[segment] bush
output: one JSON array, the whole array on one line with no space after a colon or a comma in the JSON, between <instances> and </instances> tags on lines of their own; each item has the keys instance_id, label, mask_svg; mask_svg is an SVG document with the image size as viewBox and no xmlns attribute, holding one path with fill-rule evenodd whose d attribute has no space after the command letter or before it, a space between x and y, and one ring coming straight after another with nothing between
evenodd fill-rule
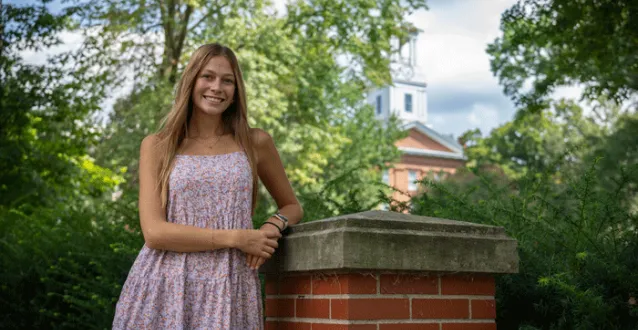
<instances>
[{"instance_id":1,"label":"bush","mask_svg":"<svg viewBox=\"0 0 638 330\"><path fill-rule=\"evenodd\" d=\"M426 193L413 199L413 214L424 215L501 226L519 243L520 270L518 274L505 275L497 278L497 324L500 329L638 329L638 306L635 301L638 294L638 257L638 217L630 212L624 200L618 196L618 191L623 191L626 180L618 180L613 189L605 188L596 174L599 163L595 162L583 173L565 174L561 179L557 174L531 172L519 180L510 180L495 166L463 171L442 183L426 181ZM632 167L618 173L635 173L638 167Z\"/></svg>"},{"instance_id":2,"label":"bush","mask_svg":"<svg viewBox=\"0 0 638 330\"><path fill-rule=\"evenodd\" d=\"M3 312L0 318L0 329L110 329L113 317L115 303L134 259L143 243L139 234L125 230L125 223L111 216L116 209L115 203L105 203L93 208L84 206L80 208L66 206L62 209L39 209L29 211L14 209L0 208L1 225L0 230L0 264L2 283L0 290L0 308Z\"/></svg>"}]
</instances>

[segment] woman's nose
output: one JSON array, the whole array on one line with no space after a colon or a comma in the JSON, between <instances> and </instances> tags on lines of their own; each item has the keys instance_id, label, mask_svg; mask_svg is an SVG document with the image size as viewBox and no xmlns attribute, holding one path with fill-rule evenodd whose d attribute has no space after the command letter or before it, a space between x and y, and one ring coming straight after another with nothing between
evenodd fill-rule
<instances>
[{"instance_id":1,"label":"woman's nose","mask_svg":"<svg viewBox=\"0 0 638 330\"><path fill-rule=\"evenodd\" d=\"M209 88L212 90L220 90L221 84L221 79L218 77L211 82Z\"/></svg>"}]
</instances>

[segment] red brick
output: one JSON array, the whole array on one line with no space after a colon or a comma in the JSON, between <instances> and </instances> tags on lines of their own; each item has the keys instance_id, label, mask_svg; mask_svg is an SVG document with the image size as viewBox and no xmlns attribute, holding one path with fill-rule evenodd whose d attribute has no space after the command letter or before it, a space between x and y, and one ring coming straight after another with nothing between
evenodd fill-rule
<instances>
[{"instance_id":1,"label":"red brick","mask_svg":"<svg viewBox=\"0 0 638 330\"><path fill-rule=\"evenodd\" d=\"M265 330L311 330L311 323L290 322L276 321L267 321L265 326Z\"/></svg>"},{"instance_id":2,"label":"red brick","mask_svg":"<svg viewBox=\"0 0 638 330\"><path fill-rule=\"evenodd\" d=\"M296 317L307 318L321 318L330 319L330 299L296 299Z\"/></svg>"},{"instance_id":3,"label":"red brick","mask_svg":"<svg viewBox=\"0 0 638 330\"><path fill-rule=\"evenodd\" d=\"M309 275L304 275L302 276L291 276L280 279L279 294L311 294L311 279Z\"/></svg>"},{"instance_id":4,"label":"red brick","mask_svg":"<svg viewBox=\"0 0 638 330\"><path fill-rule=\"evenodd\" d=\"M469 318L469 300L465 299L412 299L412 319L465 319Z\"/></svg>"},{"instance_id":5,"label":"red brick","mask_svg":"<svg viewBox=\"0 0 638 330\"><path fill-rule=\"evenodd\" d=\"M413 323L407 324L380 324L379 330L439 330L439 323Z\"/></svg>"},{"instance_id":6,"label":"red brick","mask_svg":"<svg viewBox=\"0 0 638 330\"><path fill-rule=\"evenodd\" d=\"M496 330L497 328L495 323L442 323L442 330Z\"/></svg>"},{"instance_id":7,"label":"red brick","mask_svg":"<svg viewBox=\"0 0 638 330\"><path fill-rule=\"evenodd\" d=\"M493 276L445 276L441 278L441 294L446 295L482 295L495 296L495 284Z\"/></svg>"},{"instance_id":8,"label":"red brick","mask_svg":"<svg viewBox=\"0 0 638 330\"><path fill-rule=\"evenodd\" d=\"M278 290L279 282L277 277L273 276L267 276L265 282L265 291L266 295L274 295L278 294Z\"/></svg>"},{"instance_id":9,"label":"red brick","mask_svg":"<svg viewBox=\"0 0 638 330\"><path fill-rule=\"evenodd\" d=\"M382 274L380 278L380 292L383 294L438 294L438 277L430 277L410 275L394 274Z\"/></svg>"},{"instance_id":10,"label":"red brick","mask_svg":"<svg viewBox=\"0 0 638 330\"><path fill-rule=\"evenodd\" d=\"M496 319L496 310L495 301L490 299L491 300L481 300L477 299L471 301L471 308L472 312L471 315L472 319Z\"/></svg>"},{"instance_id":11,"label":"red brick","mask_svg":"<svg viewBox=\"0 0 638 330\"><path fill-rule=\"evenodd\" d=\"M368 299L331 299L331 319L362 320L391 319L406 319L410 317L409 312L409 299L372 298Z\"/></svg>"},{"instance_id":12,"label":"red brick","mask_svg":"<svg viewBox=\"0 0 638 330\"><path fill-rule=\"evenodd\" d=\"M273 321L266 321L265 324L265 329L263 330L276 330L278 325L277 322Z\"/></svg>"},{"instance_id":13,"label":"red brick","mask_svg":"<svg viewBox=\"0 0 638 330\"><path fill-rule=\"evenodd\" d=\"M337 275L314 275L312 279L312 294L316 295L323 294L377 294L377 280L374 275L356 274L339 274Z\"/></svg>"},{"instance_id":14,"label":"red brick","mask_svg":"<svg viewBox=\"0 0 638 330\"><path fill-rule=\"evenodd\" d=\"M330 324L312 323L312 330L377 330L376 324Z\"/></svg>"},{"instance_id":15,"label":"red brick","mask_svg":"<svg viewBox=\"0 0 638 330\"><path fill-rule=\"evenodd\" d=\"M295 303L294 299L283 299L267 298L265 305L265 316L270 317L295 317Z\"/></svg>"}]
</instances>

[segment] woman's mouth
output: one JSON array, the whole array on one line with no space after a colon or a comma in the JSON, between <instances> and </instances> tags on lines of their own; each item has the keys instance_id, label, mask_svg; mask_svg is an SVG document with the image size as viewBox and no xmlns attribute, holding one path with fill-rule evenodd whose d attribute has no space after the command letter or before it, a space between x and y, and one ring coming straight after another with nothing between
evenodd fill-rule
<instances>
[{"instance_id":1,"label":"woman's mouth","mask_svg":"<svg viewBox=\"0 0 638 330\"><path fill-rule=\"evenodd\" d=\"M204 99L214 104L218 104L223 102L225 100L222 98L211 96L203 96Z\"/></svg>"}]
</instances>

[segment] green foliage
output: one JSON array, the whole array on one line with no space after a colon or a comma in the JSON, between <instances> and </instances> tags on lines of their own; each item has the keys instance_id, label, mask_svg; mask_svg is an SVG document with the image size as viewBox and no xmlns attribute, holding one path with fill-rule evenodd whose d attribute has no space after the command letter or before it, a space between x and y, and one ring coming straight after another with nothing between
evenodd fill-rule
<instances>
[{"instance_id":1,"label":"green foliage","mask_svg":"<svg viewBox=\"0 0 638 330\"><path fill-rule=\"evenodd\" d=\"M85 157L86 149L94 134L89 115L98 109L97 105L101 96L101 92L91 90L91 84L85 83L89 77L74 72L65 67L66 61L62 56L46 66L27 65L20 60L19 52L25 50L38 50L43 47L59 44L56 33L69 26L68 19L72 12L66 12L56 16L51 14L43 7L5 5L0 14L3 24L0 58L0 149L0 205L14 207L23 204L40 205L65 202L82 195L87 190L84 178L88 175L94 177L99 170L90 166L90 160ZM99 83L101 77L93 75L94 83ZM107 171L102 175L111 176ZM78 188L68 191L71 186Z\"/></svg>"},{"instance_id":2,"label":"green foliage","mask_svg":"<svg viewBox=\"0 0 638 330\"><path fill-rule=\"evenodd\" d=\"M410 11L424 7L424 1L319 1L288 4L290 15L274 17L267 1L71 1L55 15L42 6L2 6L1 85L0 148L0 275L3 283L0 289L0 327L8 329L102 329L110 327L117 298L132 262L142 244L137 207L137 167L139 142L154 130L171 105L173 86L191 51L201 44L217 40L236 49L246 80L251 126L264 128L274 136L288 173L306 209L307 220L365 210L377 205L385 187L377 185L380 170L399 155L392 143L403 134L394 122L385 126L373 119L373 110L364 103L364 93L369 87L389 81L390 37L404 37L409 27L404 18ZM38 50L60 43L59 31L75 29L84 35L84 43L78 51L59 55L40 66L22 64L19 51ZM102 98L127 79L127 72L133 72L134 91L117 101L106 126L100 126L92 119ZM274 205L264 198L255 222L264 221Z\"/></svg>"},{"instance_id":3,"label":"green foliage","mask_svg":"<svg viewBox=\"0 0 638 330\"><path fill-rule=\"evenodd\" d=\"M343 125L349 138L341 147L338 154L334 157L328 160L328 164L319 181L323 184L316 184L300 190L299 198L304 208L304 221L318 220L342 214L356 213L373 209L387 200L389 193L388 187L381 182L381 171L398 159L400 155L392 143L405 136L406 132L398 129L398 123L393 123L387 128L382 128L382 123L373 119L374 114L371 108L366 111L358 112L353 119ZM257 215L256 220L264 219Z\"/></svg>"},{"instance_id":4,"label":"green foliage","mask_svg":"<svg viewBox=\"0 0 638 330\"><path fill-rule=\"evenodd\" d=\"M630 0L586 0L582 1L562 0L520 0L502 15L501 26L504 35L489 45L487 50L491 58L492 71L498 76L506 94L513 97L521 106L526 105L530 111L541 110L555 87L578 83L586 87L586 94L591 100L601 96L606 96L618 102L629 99L638 91L638 22L635 18L638 14L638 2ZM531 91L525 88L528 82L532 83Z\"/></svg>"},{"instance_id":5,"label":"green foliage","mask_svg":"<svg viewBox=\"0 0 638 330\"><path fill-rule=\"evenodd\" d=\"M498 321L499 328L514 329L529 327L544 329L634 329L638 321L638 307L635 303L638 281L636 277L638 245L638 215L635 210L635 177L638 172L635 153L624 154L626 161L618 162L619 157L601 160L600 155L614 155L621 150L632 151L638 145L635 139L629 141L626 130L634 125L637 115L620 117L608 132L593 139L584 134L577 138L569 137L570 144L559 144L563 148L555 151L546 147L560 134L551 134L547 127L553 127L554 133L562 132L575 123L567 120L560 125L542 113L526 116L516 123L508 123L494 130L492 135L484 139L475 137L476 149L468 153L474 166L460 171L443 183L425 181L427 192L413 200L413 213L423 215L501 226L519 243L520 274L500 276L497 281ZM491 158L482 150L498 150L500 156ZM515 157L531 162L512 162ZM545 119L540 121L526 122L529 118Z\"/></svg>"},{"instance_id":6,"label":"green foliage","mask_svg":"<svg viewBox=\"0 0 638 330\"><path fill-rule=\"evenodd\" d=\"M320 201L327 197L339 205L353 198L366 206L376 203L377 170L399 156L393 143L400 134L395 122L385 128L373 118L372 111L363 100L368 88L389 81L389 60L391 53L390 38L403 38L410 27L403 17L410 11L424 7L424 2L329 1L295 2L288 5L288 15L276 17L269 13L268 5L259 1L239 1L226 4L214 2L179 6L173 2L160 2L169 11L163 11L156 3L143 8L137 0L127 4L107 2L102 6L88 8L84 13L88 17L102 17L104 24L93 41L98 57L124 61L129 54L158 52L163 54L161 62L135 61L141 81L132 93L118 101L94 155L100 165L113 169L126 168L127 189L135 187L139 143L144 136L156 130L159 120L170 109L172 84L195 47L212 40L225 44L236 50L246 83L250 126L264 128L273 136L290 180L305 206L312 208L310 200ZM126 38L126 31L151 36L161 30L172 41L163 44L149 43L144 38L132 40L123 50L113 51L95 46L116 43ZM315 209L331 214L343 207L335 205L327 207L320 202ZM180 26L189 26L185 33L169 34ZM263 205L265 213L272 212L273 204ZM128 12L123 16L113 16L118 11ZM262 190L262 201L267 202L267 194ZM121 19L130 15L132 23ZM183 36L183 47L176 46ZM172 5L175 16L169 13ZM157 25L157 29L143 28ZM154 75L158 66L160 74Z\"/></svg>"},{"instance_id":7,"label":"green foliage","mask_svg":"<svg viewBox=\"0 0 638 330\"><path fill-rule=\"evenodd\" d=\"M115 221L114 211L122 211L115 203L103 202L97 206L84 207L40 208L28 214L17 209L0 208L0 251L0 279L0 307L3 311L0 321L0 328L7 329L108 329L112 321L115 303L132 262L143 243L140 235L126 230L123 221Z\"/></svg>"},{"instance_id":8,"label":"green foliage","mask_svg":"<svg viewBox=\"0 0 638 330\"><path fill-rule=\"evenodd\" d=\"M528 174L530 170L551 173L558 179L567 168L555 163L558 158L573 163L581 163L590 159L586 159L601 142L609 135L610 127L624 122L627 116L620 113L617 107L608 102L602 104L601 109L597 110L604 117L591 117L583 114L583 109L572 101L566 100L551 101L547 109L531 113L494 129L489 136L482 137L481 132L477 130L468 131L461 136L461 142L466 145L465 153L469 160L467 164L468 168L479 168L484 165L498 164L508 177L515 178Z\"/></svg>"},{"instance_id":9,"label":"green foliage","mask_svg":"<svg viewBox=\"0 0 638 330\"><path fill-rule=\"evenodd\" d=\"M131 246L140 245L140 237L123 230L123 221L114 211L124 214L123 205L116 205L103 198L123 181L121 176L97 165L85 154L95 135L90 116L98 107L102 92L91 88L102 81L100 76L70 70L64 56L52 59L47 65L28 65L22 62L18 52L59 44L58 33L69 26L70 11L53 16L42 6L21 6L7 5L1 7L0 60L0 231L0 307L0 329L34 329L107 328L112 316L113 301L131 263Z\"/></svg>"},{"instance_id":10,"label":"green foliage","mask_svg":"<svg viewBox=\"0 0 638 330\"><path fill-rule=\"evenodd\" d=\"M418 199L417 213L503 226L519 242L520 274L499 277L497 287L499 329L636 329L638 319L636 270L638 266L635 256L638 251L637 210L638 141L635 137L638 117L633 103L621 110L617 103L630 103L638 90L637 23L638 6L635 1L614 1L520 0L503 14L501 24L503 35L488 46L492 69L508 94L520 105L516 120L498 128L485 138L477 131L465 133L469 167L444 184L431 183L430 191ZM580 84L586 88L583 97L594 107L588 116L571 102L550 100L551 94L558 86Z\"/></svg>"}]
</instances>

